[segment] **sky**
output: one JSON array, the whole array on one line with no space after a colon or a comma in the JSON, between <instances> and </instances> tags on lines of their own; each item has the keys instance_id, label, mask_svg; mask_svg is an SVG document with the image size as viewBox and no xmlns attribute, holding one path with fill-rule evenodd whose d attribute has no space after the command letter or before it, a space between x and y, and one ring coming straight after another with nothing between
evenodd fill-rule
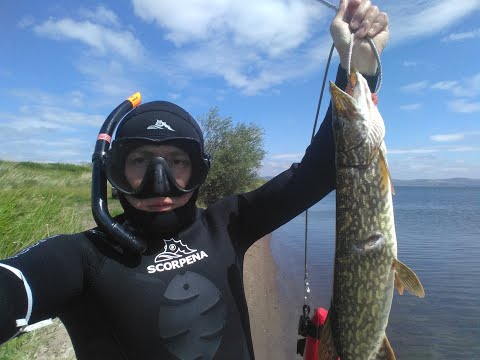
<instances>
[{"instance_id":1,"label":"sky","mask_svg":"<svg viewBox=\"0 0 480 360\"><path fill-rule=\"evenodd\" d=\"M0 2L0 35L2 47L0 62L0 159L18 161L89 163L100 126L112 110L134 92L140 91L144 101L165 100L177 103L199 119L215 105L222 116L231 117L234 123L255 123L264 130L266 156L259 173L263 176L273 176L300 160L309 142L331 41L329 28L335 12L315 0L180 0L62 1L48 2L22 0L17 2L5 1ZM390 42L382 54L383 84L379 94L379 108L385 122L389 165L393 178L402 179L467 177L480 179L480 21L480 0L447 1L443 0L384 0L373 3L389 15ZM339 61L335 55L328 76L333 81ZM328 91L324 97L321 113L322 120L330 99Z\"/></svg>"}]
</instances>

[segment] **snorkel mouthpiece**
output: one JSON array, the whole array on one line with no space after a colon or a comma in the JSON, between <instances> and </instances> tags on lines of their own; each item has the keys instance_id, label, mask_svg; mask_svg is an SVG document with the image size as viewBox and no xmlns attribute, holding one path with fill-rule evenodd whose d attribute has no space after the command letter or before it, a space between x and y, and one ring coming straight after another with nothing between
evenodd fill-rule
<instances>
[{"instance_id":1,"label":"snorkel mouthpiece","mask_svg":"<svg viewBox=\"0 0 480 360\"><path fill-rule=\"evenodd\" d=\"M131 110L140 104L141 100L141 94L137 92L119 105L112 111L105 121L100 130L92 157L92 211L94 219L98 226L104 230L116 240L120 246L122 250L115 248L118 252L127 251L137 254L143 253L146 249L146 242L142 239L130 233L120 224L113 219L108 211L107 196L107 181L104 164L106 158L106 154L110 147L112 135L119 121Z\"/></svg>"}]
</instances>

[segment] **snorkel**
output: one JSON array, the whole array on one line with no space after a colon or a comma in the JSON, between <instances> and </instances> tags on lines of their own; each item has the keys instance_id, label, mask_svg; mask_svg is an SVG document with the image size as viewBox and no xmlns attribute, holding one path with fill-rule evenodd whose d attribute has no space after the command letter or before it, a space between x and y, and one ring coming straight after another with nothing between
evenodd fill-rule
<instances>
[{"instance_id":1,"label":"snorkel","mask_svg":"<svg viewBox=\"0 0 480 360\"><path fill-rule=\"evenodd\" d=\"M127 231L124 227L114 220L109 213L107 201L107 179L104 168L104 164L106 159L106 154L110 147L113 133L119 121L131 110L139 105L141 101L141 95L138 91L115 108L106 119L100 130L92 157L92 211L94 219L98 226L104 230L116 240L122 249L136 254L140 254L144 252L146 248L146 244L144 240Z\"/></svg>"}]
</instances>

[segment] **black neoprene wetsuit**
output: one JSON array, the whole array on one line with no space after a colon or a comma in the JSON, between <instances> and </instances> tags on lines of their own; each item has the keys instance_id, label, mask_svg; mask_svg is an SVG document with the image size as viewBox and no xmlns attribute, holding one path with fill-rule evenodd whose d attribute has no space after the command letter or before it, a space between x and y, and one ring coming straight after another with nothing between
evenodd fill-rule
<instances>
[{"instance_id":1,"label":"black neoprene wetsuit","mask_svg":"<svg viewBox=\"0 0 480 360\"><path fill-rule=\"evenodd\" d=\"M243 260L245 252L255 241L284 224L318 201L334 189L335 179L334 145L329 109L318 133L302 160L255 191L228 197L204 209L197 209L195 220L189 227L169 238L160 237L149 241L146 253L139 255L121 255L107 244L105 235L99 230L95 229L76 234L51 237L1 262L21 270L33 292L33 310L30 323L58 316L66 327L79 360L106 359L254 359L247 306L243 286ZM15 320L25 316L27 302L23 283L12 272L0 267L0 343L9 339L16 331ZM346 85L346 71L339 70L336 83L343 89ZM374 77L368 80L373 87Z\"/></svg>"}]
</instances>

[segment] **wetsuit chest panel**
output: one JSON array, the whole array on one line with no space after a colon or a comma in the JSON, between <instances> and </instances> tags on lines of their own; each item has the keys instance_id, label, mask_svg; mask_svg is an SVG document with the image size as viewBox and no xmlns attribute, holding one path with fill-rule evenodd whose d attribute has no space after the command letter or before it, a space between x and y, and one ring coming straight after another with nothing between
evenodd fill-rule
<instances>
[{"instance_id":1,"label":"wetsuit chest panel","mask_svg":"<svg viewBox=\"0 0 480 360\"><path fill-rule=\"evenodd\" d=\"M237 255L229 241L216 242L220 237L215 236L205 228L201 227L176 239L160 239L158 248L138 259L127 264L108 258L105 263L95 286L94 293L102 305L110 311L108 315L112 324L112 328L120 344L125 344L130 357L137 359L151 359L153 353L158 354L158 358L179 359L205 359L222 358L232 351L231 344L240 344L235 355L227 358L247 359L249 351L246 346L243 324L239 320L238 313L247 310L238 308L237 291L242 287ZM225 337L230 339L224 343L230 344L229 350L220 346ZM238 275L232 277L232 272Z\"/></svg>"}]
</instances>

